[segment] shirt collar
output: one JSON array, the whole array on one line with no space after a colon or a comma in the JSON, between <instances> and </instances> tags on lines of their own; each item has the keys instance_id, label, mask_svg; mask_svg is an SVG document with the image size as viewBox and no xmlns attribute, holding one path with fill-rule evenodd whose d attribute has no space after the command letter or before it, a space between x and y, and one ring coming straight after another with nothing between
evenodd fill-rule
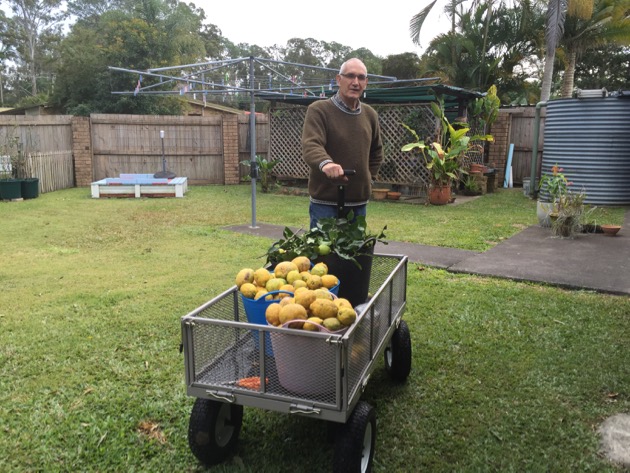
<instances>
[{"instance_id":1,"label":"shirt collar","mask_svg":"<svg viewBox=\"0 0 630 473\"><path fill-rule=\"evenodd\" d=\"M333 96L331 97L331 101L341 110L346 113L354 115L357 115L361 113L361 102L359 101L356 109L354 110L350 109L343 101L338 92Z\"/></svg>"}]
</instances>

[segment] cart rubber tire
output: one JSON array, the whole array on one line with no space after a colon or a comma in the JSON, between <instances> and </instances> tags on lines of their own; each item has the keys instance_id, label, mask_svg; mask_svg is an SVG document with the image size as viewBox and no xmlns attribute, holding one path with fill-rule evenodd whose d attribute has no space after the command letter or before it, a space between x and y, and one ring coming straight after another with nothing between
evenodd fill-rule
<instances>
[{"instance_id":1,"label":"cart rubber tire","mask_svg":"<svg viewBox=\"0 0 630 473\"><path fill-rule=\"evenodd\" d=\"M376 413L374 408L366 402L360 400L346 423L339 426L336 438L333 469L334 473L371 473L376 442Z\"/></svg>"},{"instance_id":2,"label":"cart rubber tire","mask_svg":"<svg viewBox=\"0 0 630 473\"><path fill-rule=\"evenodd\" d=\"M235 450L241 430L243 415L243 406L205 399L197 398L192 410L189 423L188 436L189 445L193 454L206 466L211 466L222 462Z\"/></svg>"},{"instance_id":3,"label":"cart rubber tire","mask_svg":"<svg viewBox=\"0 0 630 473\"><path fill-rule=\"evenodd\" d=\"M411 370L412 355L411 340L410 332L408 326L404 320L401 320L399 325L393 333L389 344L386 348L384 352L385 367L387 372L394 381L401 382L405 382Z\"/></svg>"}]
</instances>

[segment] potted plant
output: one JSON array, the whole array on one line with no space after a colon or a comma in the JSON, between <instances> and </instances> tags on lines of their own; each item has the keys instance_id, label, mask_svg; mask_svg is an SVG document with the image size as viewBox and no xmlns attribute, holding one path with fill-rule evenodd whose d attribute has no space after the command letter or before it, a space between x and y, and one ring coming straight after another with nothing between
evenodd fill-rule
<instances>
[{"instance_id":1,"label":"potted plant","mask_svg":"<svg viewBox=\"0 0 630 473\"><path fill-rule=\"evenodd\" d=\"M463 189L462 191L463 195L472 196L481 195L482 191L478 181L474 177L469 174L464 177L463 182Z\"/></svg>"},{"instance_id":2,"label":"potted plant","mask_svg":"<svg viewBox=\"0 0 630 473\"><path fill-rule=\"evenodd\" d=\"M385 236L386 225L379 233L372 233L368 231L365 216L355 216L351 210L346 218L325 218L318 221L317 226L305 232L300 231L294 232L286 226L283 232L283 238L273 243L266 253L267 264L273 266L282 261L289 261L298 256L306 256L313 262L324 262L329 267L329 272L336 275L340 279L339 297L346 298L355 306L365 302L368 294L373 252L377 242L386 243Z\"/></svg>"},{"instance_id":3,"label":"potted plant","mask_svg":"<svg viewBox=\"0 0 630 473\"><path fill-rule=\"evenodd\" d=\"M551 216L557 214L557 206L560 199L567 194L568 188L571 184L563 173L563 169L556 164L551 169L551 173L543 175L538 185L539 195L537 203L537 214L539 222L543 227L547 227L551 226ZM540 191L543 191L542 196Z\"/></svg>"},{"instance_id":4,"label":"potted plant","mask_svg":"<svg viewBox=\"0 0 630 473\"><path fill-rule=\"evenodd\" d=\"M583 192L573 192L567 191L560 196L556 203L556 211L553 219L551 225L553 235L564 238L574 238L577 234L581 232L583 220L585 216L584 205L584 201L587 195Z\"/></svg>"},{"instance_id":5,"label":"potted plant","mask_svg":"<svg viewBox=\"0 0 630 473\"><path fill-rule=\"evenodd\" d=\"M440 129L436 140L428 144L419 138L418 134L406 124L402 124L412 135L416 140L403 146L400 150L407 151L420 150L430 175L429 199L431 204L438 205L443 205L449 202L451 198L451 185L453 181L457 181L466 171L463 167L463 159L466 153L480 146L473 141L493 141L492 135L480 135L468 136L470 127L463 123L451 124L444 113L443 101L431 102L431 110L440 123Z\"/></svg>"},{"instance_id":6,"label":"potted plant","mask_svg":"<svg viewBox=\"0 0 630 473\"><path fill-rule=\"evenodd\" d=\"M5 158L0 169L0 200L12 200L21 199L21 183L18 177L18 170L21 170L21 154L18 149L18 138L15 136L10 136L6 135L0 149L0 155Z\"/></svg>"},{"instance_id":7,"label":"potted plant","mask_svg":"<svg viewBox=\"0 0 630 473\"><path fill-rule=\"evenodd\" d=\"M282 159L268 160L260 155L256 155L256 162L255 160L256 169L251 169L251 176L260 180L262 193L268 193L273 185L271 171ZM251 161L247 160L248 161L241 161L240 164L251 167Z\"/></svg>"}]
</instances>

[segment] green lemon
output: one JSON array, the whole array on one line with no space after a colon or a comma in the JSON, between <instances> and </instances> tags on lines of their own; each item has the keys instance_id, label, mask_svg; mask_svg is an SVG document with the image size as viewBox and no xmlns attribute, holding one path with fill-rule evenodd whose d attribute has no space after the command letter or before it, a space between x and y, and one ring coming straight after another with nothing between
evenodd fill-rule
<instances>
[{"instance_id":1,"label":"green lemon","mask_svg":"<svg viewBox=\"0 0 630 473\"><path fill-rule=\"evenodd\" d=\"M328 255L331 251L330 247L328 245L324 244L320 244L318 248L318 253L323 256Z\"/></svg>"}]
</instances>

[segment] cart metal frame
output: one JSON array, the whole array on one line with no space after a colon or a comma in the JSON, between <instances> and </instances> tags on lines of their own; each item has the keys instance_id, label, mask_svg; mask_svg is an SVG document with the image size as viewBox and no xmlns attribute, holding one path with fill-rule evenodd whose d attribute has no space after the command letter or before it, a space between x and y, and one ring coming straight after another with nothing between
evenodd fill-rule
<instances>
[{"instance_id":1,"label":"cart metal frame","mask_svg":"<svg viewBox=\"0 0 630 473\"><path fill-rule=\"evenodd\" d=\"M239 406L255 407L277 412L311 417L338 423L346 423L356 407L380 356L384 356L386 368L399 381L404 381L409 372L411 359L410 341L403 343L402 354L399 348L392 362L392 338L399 328L406 308L407 256L375 254L373 258L368 301L357 308L358 320L343 334L313 332L248 323L238 289L234 286L181 318L181 326L187 394L196 398L212 400ZM291 370L291 389L287 389L287 369L281 370L288 361L294 364ZM303 364L298 353L301 345L310 347ZM309 376L321 376L322 382L313 384ZM302 380L312 386L299 393ZM243 379L254 380L254 384L241 385ZM402 357L402 371L391 364L400 362ZM296 363L305 365L303 370L295 370ZM351 280L340 284L352 284ZM409 329L404 325L407 337Z\"/></svg>"}]
</instances>

